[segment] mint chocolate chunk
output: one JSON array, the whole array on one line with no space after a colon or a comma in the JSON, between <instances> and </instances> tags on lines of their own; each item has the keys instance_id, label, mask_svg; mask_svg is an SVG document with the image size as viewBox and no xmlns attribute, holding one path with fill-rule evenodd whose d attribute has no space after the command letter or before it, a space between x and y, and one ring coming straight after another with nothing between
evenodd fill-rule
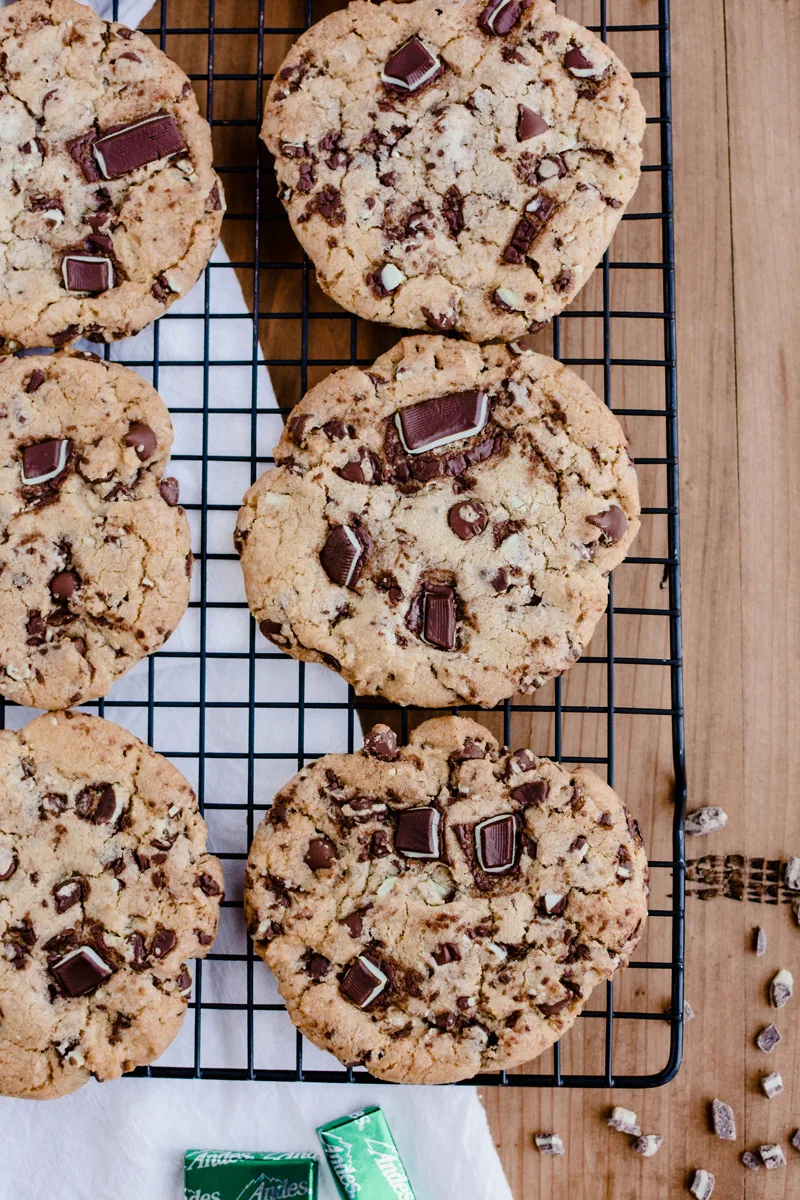
<instances>
[{"instance_id":1,"label":"mint chocolate chunk","mask_svg":"<svg viewBox=\"0 0 800 1200\"><path fill-rule=\"evenodd\" d=\"M485 393L478 391L460 391L422 401L400 410L395 417L395 423L405 450L412 455L473 436L485 427L488 417L488 400Z\"/></svg>"},{"instance_id":2,"label":"mint chocolate chunk","mask_svg":"<svg viewBox=\"0 0 800 1200\"><path fill-rule=\"evenodd\" d=\"M69 451L70 442L65 439L50 439L24 447L22 453L22 483L27 486L34 486L53 481L65 471Z\"/></svg>"},{"instance_id":3,"label":"mint chocolate chunk","mask_svg":"<svg viewBox=\"0 0 800 1200\"><path fill-rule=\"evenodd\" d=\"M347 999L362 1009L367 1008L384 990L388 983L388 978L378 966L361 954L348 967L340 983L340 989Z\"/></svg>"},{"instance_id":4,"label":"mint chocolate chunk","mask_svg":"<svg viewBox=\"0 0 800 1200\"><path fill-rule=\"evenodd\" d=\"M403 811L399 815L395 839L395 848L406 857L435 859L440 857L440 835L441 815L438 810L431 807L421 807Z\"/></svg>"},{"instance_id":5,"label":"mint chocolate chunk","mask_svg":"<svg viewBox=\"0 0 800 1200\"><path fill-rule=\"evenodd\" d=\"M480 867L485 873L502 873L512 868L515 862L516 844L516 822L512 814L502 814L480 822L475 829L475 843L477 856Z\"/></svg>"},{"instance_id":6,"label":"mint chocolate chunk","mask_svg":"<svg viewBox=\"0 0 800 1200\"><path fill-rule=\"evenodd\" d=\"M104 134L93 143L92 151L103 175L107 180L117 178L152 162L188 150L173 115L158 113L121 126Z\"/></svg>"},{"instance_id":7,"label":"mint chocolate chunk","mask_svg":"<svg viewBox=\"0 0 800 1200\"><path fill-rule=\"evenodd\" d=\"M112 969L91 946L80 946L70 951L52 964L51 971L64 994L72 999L81 996L94 990L114 973Z\"/></svg>"},{"instance_id":8,"label":"mint chocolate chunk","mask_svg":"<svg viewBox=\"0 0 800 1200\"><path fill-rule=\"evenodd\" d=\"M413 37L390 56L381 75L381 81L389 87L403 91L414 92L430 82L442 72L443 68L439 59L432 55L417 37Z\"/></svg>"},{"instance_id":9,"label":"mint chocolate chunk","mask_svg":"<svg viewBox=\"0 0 800 1200\"><path fill-rule=\"evenodd\" d=\"M81 255L66 255L62 261L62 274L65 287L70 291L97 294L110 290L114 285L114 273L111 261L105 257Z\"/></svg>"},{"instance_id":10,"label":"mint chocolate chunk","mask_svg":"<svg viewBox=\"0 0 800 1200\"><path fill-rule=\"evenodd\" d=\"M446 585L428 584L424 590L423 625L423 637L426 642L440 649L451 650L456 646L455 628L456 624L456 606L454 589Z\"/></svg>"},{"instance_id":11,"label":"mint chocolate chunk","mask_svg":"<svg viewBox=\"0 0 800 1200\"><path fill-rule=\"evenodd\" d=\"M332 582L350 588L357 580L365 555L364 547L352 529L347 526L337 526L330 534L320 554L320 560L324 570Z\"/></svg>"}]
</instances>

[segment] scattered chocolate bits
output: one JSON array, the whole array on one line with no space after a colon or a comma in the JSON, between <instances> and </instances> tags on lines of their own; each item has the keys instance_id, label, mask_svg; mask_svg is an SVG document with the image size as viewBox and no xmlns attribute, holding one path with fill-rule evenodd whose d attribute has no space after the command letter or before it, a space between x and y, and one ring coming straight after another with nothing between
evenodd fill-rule
<instances>
[{"instance_id":1,"label":"scattered chocolate bits","mask_svg":"<svg viewBox=\"0 0 800 1200\"><path fill-rule=\"evenodd\" d=\"M431 807L421 807L400 811L394 841L396 849L406 857L436 859L440 857L440 837L441 815L439 811Z\"/></svg>"},{"instance_id":2,"label":"scattered chocolate bits","mask_svg":"<svg viewBox=\"0 0 800 1200\"><path fill-rule=\"evenodd\" d=\"M516 25L520 18L523 6L520 0L490 0L490 2L482 12L478 20L479 27L487 34L498 36L504 36Z\"/></svg>"},{"instance_id":3,"label":"scattered chocolate bits","mask_svg":"<svg viewBox=\"0 0 800 1200\"><path fill-rule=\"evenodd\" d=\"M774 1024L769 1024L760 1031L756 1039L756 1044L762 1052L769 1054L782 1039L780 1033Z\"/></svg>"},{"instance_id":4,"label":"scattered chocolate bits","mask_svg":"<svg viewBox=\"0 0 800 1200\"><path fill-rule=\"evenodd\" d=\"M685 830L686 834L692 836L699 836L720 830L726 825L728 819L727 815L720 807L709 806L689 812L686 817Z\"/></svg>"},{"instance_id":5,"label":"scattered chocolate bits","mask_svg":"<svg viewBox=\"0 0 800 1200\"><path fill-rule=\"evenodd\" d=\"M22 451L22 481L25 486L37 486L54 480L65 472L71 442L65 439L49 439L44 441L25 446Z\"/></svg>"},{"instance_id":6,"label":"scattered chocolate bits","mask_svg":"<svg viewBox=\"0 0 800 1200\"><path fill-rule=\"evenodd\" d=\"M786 888L792 891L800 891L800 858L796 857L790 857L787 862L784 869L784 881Z\"/></svg>"},{"instance_id":7,"label":"scattered chocolate bits","mask_svg":"<svg viewBox=\"0 0 800 1200\"><path fill-rule=\"evenodd\" d=\"M643 1157L649 1158L654 1156L660 1148L663 1142L663 1136L655 1134L646 1134L638 1137L633 1144L633 1149Z\"/></svg>"},{"instance_id":8,"label":"scattered chocolate bits","mask_svg":"<svg viewBox=\"0 0 800 1200\"><path fill-rule=\"evenodd\" d=\"M640 1137L641 1131L636 1113L621 1106L615 1106L612 1111L607 1121L608 1126L617 1131L631 1136Z\"/></svg>"},{"instance_id":9,"label":"scattered chocolate bits","mask_svg":"<svg viewBox=\"0 0 800 1200\"><path fill-rule=\"evenodd\" d=\"M439 59L430 53L419 38L414 36L389 57L381 74L381 81L389 88L402 92L416 92L441 74L444 68Z\"/></svg>"},{"instance_id":10,"label":"scattered chocolate bits","mask_svg":"<svg viewBox=\"0 0 800 1200\"><path fill-rule=\"evenodd\" d=\"M769 987L770 1001L771 1005L776 1008L783 1008L793 996L793 976L787 969L781 969L772 979Z\"/></svg>"},{"instance_id":11,"label":"scattered chocolate bits","mask_svg":"<svg viewBox=\"0 0 800 1200\"><path fill-rule=\"evenodd\" d=\"M765 1076L763 1076L760 1081L761 1088L767 1098L771 1100L782 1093L784 1089L784 1085L781 1075L777 1072L773 1072Z\"/></svg>"},{"instance_id":12,"label":"scattered chocolate bits","mask_svg":"<svg viewBox=\"0 0 800 1200\"><path fill-rule=\"evenodd\" d=\"M712 1102L712 1120L714 1132L717 1138L724 1140L736 1140L736 1129L734 1113L731 1106L716 1098Z\"/></svg>"},{"instance_id":13,"label":"scattered chocolate bits","mask_svg":"<svg viewBox=\"0 0 800 1200\"><path fill-rule=\"evenodd\" d=\"M513 814L503 814L483 820L475 828L475 846L477 858L481 870L488 874L497 874L506 872L514 866L516 857L516 822Z\"/></svg>"},{"instance_id":14,"label":"scattered chocolate bits","mask_svg":"<svg viewBox=\"0 0 800 1200\"><path fill-rule=\"evenodd\" d=\"M93 991L114 973L112 969L91 946L80 946L71 950L66 954L52 963L50 969L64 994L72 999Z\"/></svg>"},{"instance_id":15,"label":"scattered chocolate bits","mask_svg":"<svg viewBox=\"0 0 800 1200\"><path fill-rule=\"evenodd\" d=\"M698 1200L709 1200L714 1190L715 1184L715 1178L713 1174L703 1169L696 1169L694 1173L690 1188L690 1193Z\"/></svg>"},{"instance_id":16,"label":"scattered chocolate bits","mask_svg":"<svg viewBox=\"0 0 800 1200\"><path fill-rule=\"evenodd\" d=\"M151 457L157 448L157 439L153 430L147 424L136 422L130 426L128 433L122 438L125 444L134 448L139 459L144 462Z\"/></svg>"},{"instance_id":17,"label":"scattered chocolate bits","mask_svg":"<svg viewBox=\"0 0 800 1200\"><path fill-rule=\"evenodd\" d=\"M326 836L321 836L311 840L304 860L309 867L315 871L325 870L331 867L337 858L335 846L331 839Z\"/></svg>"},{"instance_id":18,"label":"scattered chocolate bits","mask_svg":"<svg viewBox=\"0 0 800 1200\"><path fill-rule=\"evenodd\" d=\"M518 142L526 141L547 131L550 127L541 115L532 109L519 103L516 133Z\"/></svg>"},{"instance_id":19,"label":"scattered chocolate bits","mask_svg":"<svg viewBox=\"0 0 800 1200\"><path fill-rule=\"evenodd\" d=\"M609 509L604 512L588 516L586 520L600 530L600 536L599 541L606 545L611 545L620 541L626 532L628 525L628 517L618 505L611 505Z\"/></svg>"},{"instance_id":20,"label":"scattered chocolate bits","mask_svg":"<svg viewBox=\"0 0 800 1200\"><path fill-rule=\"evenodd\" d=\"M363 749L366 754L384 761L394 761L398 758L397 735L387 726L379 724L372 728L365 736Z\"/></svg>"},{"instance_id":21,"label":"scattered chocolate bits","mask_svg":"<svg viewBox=\"0 0 800 1200\"><path fill-rule=\"evenodd\" d=\"M402 409L395 415L395 422L404 450L413 455L471 437L481 431L487 423L489 406L486 394L479 391L462 391L428 399Z\"/></svg>"},{"instance_id":22,"label":"scattered chocolate bits","mask_svg":"<svg viewBox=\"0 0 800 1200\"><path fill-rule=\"evenodd\" d=\"M455 535L463 541L467 541L482 533L488 524L488 512L482 503L474 501L463 501L453 506L448 512L448 524Z\"/></svg>"},{"instance_id":23,"label":"scattered chocolate bits","mask_svg":"<svg viewBox=\"0 0 800 1200\"><path fill-rule=\"evenodd\" d=\"M338 526L330 533L320 554L320 561L331 582L350 588L357 580L366 558L364 547L355 532L348 526Z\"/></svg>"},{"instance_id":24,"label":"scattered chocolate bits","mask_svg":"<svg viewBox=\"0 0 800 1200\"><path fill-rule=\"evenodd\" d=\"M555 1133L548 1133L546 1134L537 1134L534 1138L535 1145L541 1154L549 1156L564 1156L565 1150L563 1141L559 1135Z\"/></svg>"},{"instance_id":25,"label":"scattered chocolate bits","mask_svg":"<svg viewBox=\"0 0 800 1200\"><path fill-rule=\"evenodd\" d=\"M767 945L767 937L766 930L761 927L757 927L754 931L753 939L754 951L757 956L762 956L766 953Z\"/></svg>"},{"instance_id":26,"label":"scattered chocolate bits","mask_svg":"<svg viewBox=\"0 0 800 1200\"><path fill-rule=\"evenodd\" d=\"M114 288L114 272L111 260L105 257L84 255L65 255L62 261L62 275L65 287L68 291L96 295Z\"/></svg>"},{"instance_id":27,"label":"scattered chocolate bits","mask_svg":"<svg viewBox=\"0 0 800 1200\"><path fill-rule=\"evenodd\" d=\"M359 955L347 968L341 980L340 989L347 999L363 1010L367 1008L386 988L389 981L387 975L375 964L363 955Z\"/></svg>"},{"instance_id":28,"label":"scattered chocolate bits","mask_svg":"<svg viewBox=\"0 0 800 1200\"><path fill-rule=\"evenodd\" d=\"M766 1144L759 1147L759 1154L764 1165L768 1170L786 1166L786 1160L782 1148L776 1144Z\"/></svg>"},{"instance_id":29,"label":"scattered chocolate bits","mask_svg":"<svg viewBox=\"0 0 800 1200\"><path fill-rule=\"evenodd\" d=\"M121 126L99 137L93 142L92 150L103 177L107 179L115 179L152 162L179 153L186 152L187 148L174 117L161 112Z\"/></svg>"}]
</instances>

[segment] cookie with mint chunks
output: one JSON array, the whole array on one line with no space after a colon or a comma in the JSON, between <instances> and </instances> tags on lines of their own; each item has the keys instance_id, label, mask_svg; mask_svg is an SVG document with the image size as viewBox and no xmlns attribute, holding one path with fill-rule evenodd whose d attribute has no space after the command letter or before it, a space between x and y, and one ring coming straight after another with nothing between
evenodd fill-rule
<instances>
[{"instance_id":1,"label":"cookie with mint chunks","mask_svg":"<svg viewBox=\"0 0 800 1200\"><path fill-rule=\"evenodd\" d=\"M241 557L248 603L264 637L297 659L322 662L340 673L360 695L379 695L395 703L444 708L466 702L489 708L518 692L529 692L572 665L583 652L608 602L608 573L623 561L640 526L637 478L619 421L579 377L550 358L513 347L480 346L432 335L405 338L366 371L353 367L338 371L313 388L293 410L274 454L276 464L249 489L239 514L235 542Z\"/></svg>"},{"instance_id":2,"label":"cookie with mint chunks","mask_svg":"<svg viewBox=\"0 0 800 1200\"><path fill-rule=\"evenodd\" d=\"M193 979L186 960L203 958L214 941L224 892L220 862L206 851L207 830L189 783L172 764L117 724L81 713L68 712L39 716L20 731L0 733L0 1095L46 1100L73 1092L92 1078L107 1081L159 1057L178 1033L190 1000Z\"/></svg>"},{"instance_id":3,"label":"cookie with mint chunks","mask_svg":"<svg viewBox=\"0 0 800 1200\"><path fill-rule=\"evenodd\" d=\"M245 878L245 910L255 949L274 972L291 1020L308 1039L349 1066L362 1066L380 1079L410 1083L447 1083L520 1065L538 1056L570 1028L597 985L626 965L638 942L647 915L648 867L638 825L617 795L595 774L541 759L527 749L503 750L488 730L472 720L447 716L424 722L401 748L389 727L375 726L358 754L330 754L303 769L278 794L252 841Z\"/></svg>"},{"instance_id":4,"label":"cookie with mint chunks","mask_svg":"<svg viewBox=\"0 0 800 1200\"><path fill-rule=\"evenodd\" d=\"M511 340L541 326L573 300L606 250L639 182L646 115L628 70L600 37L558 13L550 0L417 0L405 3L356 1L324 18L299 37L275 75L265 105L262 138L275 158L280 196L299 241L316 266L319 284L339 305L365 318L408 329L458 332L475 341Z\"/></svg>"},{"instance_id":5,"label":"cookie with mint chunks","mask_svg":"<svg viewBox=\"0 0 800 1200\"><path fill-rule=\"evenodd\" d=\"M217 244L224 208L224 192L212 165L211 135L187 75L141 32L102 19L89 7L70 0L19 0L0 11L0 227L4 251L0 263L0 350L67 345L79 337L105 343L137 333L194 285Z\"/></svg>"}]
</instances>

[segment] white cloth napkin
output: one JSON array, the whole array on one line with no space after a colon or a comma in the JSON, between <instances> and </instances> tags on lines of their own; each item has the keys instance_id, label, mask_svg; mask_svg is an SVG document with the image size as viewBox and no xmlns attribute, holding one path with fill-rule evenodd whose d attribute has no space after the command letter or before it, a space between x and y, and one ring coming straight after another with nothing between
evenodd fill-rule
<instances>
[{"instance_id":1,"label":"white cloth napkin","mask_svg":"<svg viewBox=\"0 0 800 1200\"><path fill-rule=\"evenodd\" d=\"M319 1151L315 1126L372 1102L382 1106L420 1200L512 1200L476 1089L124 1079L102 1085L92 1082L74 1096L39 1104L0 1098L0 1198L12 1200L173 1200L182 1194L182 1155L186 1148ZM112 355L150 379L155 337L161 366L155 383L174 416L176 455L201 453L202 416L182 410L203 407L203 368L169 365L170 361L203 360L205 322L194 317L210 309L208 406L221 409L249 407L253 382L250 364L252 323L235 274L221 245L208 278L170 309L170 317L112 348ZM237 505L250 481L250 415L221 412L207 417L210 454L245 457L242 463L208 463L208 494L213 503ZM203 1014L201 1061L205 1067L242 1067L246 1062L245 1013L210 1009ZM198 730L195 710L157 708L152 741L157 750L188 755L175 761L195 785L198 777ZM256 1067L294 1068L296 1037L284 1011L256 1013ZM106 715L147 740L147 708L123 705L147 698L149 665L143 662L113 687ZM225 755L247 749L247 709L209 708L206 715L206 750ZM347 712L327 709L307 709L305 747L309 755L348 748ZM250 616L242 609L207 609L207 644L216 651L247 652ZM198 659L155 658L156 692L159 699L198 699ZM243 1003L247 966L238 962L207 962L203 968L203 1001ZM246 762L216 757L205 762L205 799L240 801L246 794ZM297 745L296 709L257 710L256 748L261 752L282 752ZM218 701L247 700L248 664L218 658L207 662L206 696ZM255 698L296 701L300 668L291 659L259 661ZM243 811L208 811L211 849L221 853L247 851ZM241 573L236 562L208 560L206 600L244 601ZM256 762L256 803L263 806L300 765L295 758ZM304 668L306 702L345 701L348 689L331 671L315 666ZM208 513L205 553L230 555L235 513ZM241 911L227 908L214 951L241 954L248 943ZM194 1013L190 1013L178 1037L160 1062L184 1067L194 1062ZM173 462L184 503L200 504L202 480L200 462ZM191 609L169 642L168 650L199 651L199 613ZM258 417L258 452L265 459L280 436L282 420L278 413ZM254 968L255 1001L275 1004L279 999L271 972L258 961ZM150 0L121 0L119 19L134 27L150 7ZM256 369L259 408L275 406L274 392L266 369ZM230 898L241 897L241 863L225 861L226 891ZM310 1070L337 1066L330 1057L304 1042L304 1066ZM19 729L33 714L29 709L7 709L8 726ZM334 1200L335 1192L326 1165L321 1166L321 1197ZM199 512L191 512L195 549L200 547ZM95 0L94 7L104 17L112 15L109 0ZM214 359L241 359L246 366L214 366ZM199 599L200 573L195 570L193 599Z\"/></svg>"}]
</instances>

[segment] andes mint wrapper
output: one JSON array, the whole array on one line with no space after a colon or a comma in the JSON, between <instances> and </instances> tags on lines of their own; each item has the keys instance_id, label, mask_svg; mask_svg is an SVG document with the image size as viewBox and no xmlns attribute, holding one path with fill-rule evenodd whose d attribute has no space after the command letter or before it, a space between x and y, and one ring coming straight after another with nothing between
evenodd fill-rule
<instances>
[{"instance_id":1,"label":"andes mint wrapper","mask_svg":"<svg viewBox=\"0 0 800 1200\"><path fill-rule=\"evenodd\" d=\"M371 1106L318 1127L317 1131L341 1197L346 1200L417 1200L384 1115L378 1106Z\"/></svg>"},{"instance_id":2,"label":"andes mint wrapper","mask_svg":"<svg viewBox=\"0 0 800 1200\"><path fill-rule=\"evenodd\" d=\"M184 1159L184 1200L317 1200L318 1174L318 1158L314 1155L226 1151L187 1150Z\"/></svg>"}]
</instances>

